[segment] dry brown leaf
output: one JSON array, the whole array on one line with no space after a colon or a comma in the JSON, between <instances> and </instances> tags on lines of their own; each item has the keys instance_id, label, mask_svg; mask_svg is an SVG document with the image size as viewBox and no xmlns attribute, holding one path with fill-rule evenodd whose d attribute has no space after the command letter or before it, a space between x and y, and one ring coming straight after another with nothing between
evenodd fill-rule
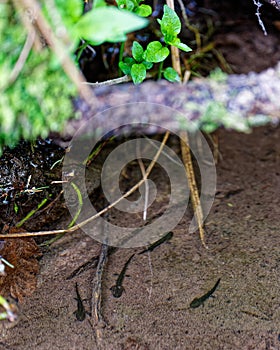
<instances>
[{"instance_id":1,"label":"dry brown leaf","mask_svg":"<svg viewBox=\"0 0 280 350\"><path fill-rule=\"evenodd\" d=\"M39 271L39 264L36 258L41 255L39 248L33 238L18 238L14 239L7 239L3 240L2 248L0 250L0 255L15 267L11 269L9 266L5 266L5 275L0 277L0 295L6 297L11 294L14 298L18 299L20 303L23 301L24 297L31 295L35 291L37 284L37 275ZM23 232L24 230L15 228L11 228L9 233Z\"/></svg>"}]
</instances>

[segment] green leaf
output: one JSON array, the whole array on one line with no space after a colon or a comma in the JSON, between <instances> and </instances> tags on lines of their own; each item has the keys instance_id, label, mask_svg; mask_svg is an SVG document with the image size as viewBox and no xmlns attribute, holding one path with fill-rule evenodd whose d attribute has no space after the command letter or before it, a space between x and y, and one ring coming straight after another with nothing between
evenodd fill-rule
<instances>
[{"instance_id":1,"label":"green leaf","mask_svg":"<svg viewBox=\"0 0 280 350\"><path fill-rule=\"evenodd\" d=\"M190 47L183 43L181 43L180 39L176 37L164 37L165 42L170 45L174 46L182 50L182 51L189 52L193 50Z\"/></svg>"},{"instance_id":2,"label":"green leaf","mask_svg":"<svg viewBox=\"0 0 280 350\"><path fill-rule=\"evenodd\" d=\"M126 4L126 0L116 0L116 2L118 6L120 9L124 8Z\"/></svg>"},{"instance_id":3,"label":"green leaf","mask_svg":"<svg viewBox=\"0 0 280 350\"><path fill-rule=\"evenodd\" d=\"M95 8L106 7L107 5L105 1L103 0L97 0L93 1L92 9Z\"/></svg>"},{"instance_id":4,"label":"green leaf","mask_svg":"<svg viewBox=\"0 0 280 350\"><path fill-rule=\"evenodd\" d=\"M126 6L125 8L130 12L132 12L137 5L137 3L135 1L131 0L126 0Z\"/></svg>"},{"instance_id":5,"label":"green leaf","mask_svg":"<svg viewBox=\"0 0 280 350\"><path fill-rule=\"evenodd\" d=\"M131 75L131 67L127 64L121 61L118 65L119 65L119 67L124 74L127 75Z\"/></svg>"},{"instance_id":6,"label":"green leaf","mask_svg":"<svg viewBox=\"0 0 280 350\"><path fill-rule=\"evenodd\" d=\"M127 57L126 57L123 62L119 62L119 67L122 71L123 73L127 75L131 75L131 69L132 65L136 62L135 61L133 58Z\"/></svg>"},{"instance_id":7,"label":"green leaf","mask_svg":"<svg viewBox=\"0 0 280 350\"><path fill-rule=\"evenodd\" d=\"M164 36L171 37L175 37L180 33L181 29L181 23L179 18L176 13L176 12L166 5L164 5L164 14L162 18L162 20L158 20L159 23L161 27L161 31Z\"/></svg>"},{"instance_id":8,"label":"green leaf","mask_svg":"<svg viewBox=\"0 0 280 350\"><path fill-rule=\"evenodd\" d=\"M65 26L67 30L67 34L72 42L67 48L67 52L75 51L76 48L80 39L77 36L74 29L75 25L81 17L83 13L83 2L80 0L70 0L66 2L63 0L54 0L52 4L49 2L42 2L42 10L45 17L54 30L55 32L58 26L62 28ZM62 23L60 22L62 18ZM1 9L0 13L2 13Z\"/></svg>"},{"instance_id":9,"label":"green leaf","mask_svg":"<svg viewBox=\"0 0 280 350\"><path fill-rule=\"evenodd\" d=\"M187 52L193 51L192 50L190 47L183 43L179 42L179 43L174 44L176 45L172 44L171 45L175 46L181 50Z\"/></svg>"},{"instance_id":10,"label":"green leaf","mask_svg":"<svg viewBox=\"0 0 280 350\"><path fill-rule=\"evenodd\" d=\"M14 202L14 211L17 215L19 209L18 204L17 206L16 202Z\"/></svg>"},{"instance_id":11,"label":"green leaf","mask_svg":"<svg viewBox=\"0 0 280 350\"><path fill-rule=\"evenodd\" d=\"M169 50L167 47L163 47L161 43L158 41L154 41L150 43L149 43L146 50L145 51L143 57L146 61L156 63L164 61L169 54Z\"/></svg>"},{"instance_id":12,"label":"green leaf","mask_svg":"<svg viewBox=\"0 0 280 350\"><path fill-rule=\"evenodd\" d=\"M125 57L124 60L124 62L130 66L130 67L135 63L136 63L134 59L131 57Z\"/></svg>"},{"instance_id":13,"label":"green leaf","mask_svg":"<svg viewBox=\"0 0 280 350\"><path fill-rule=\"evenodd\" d=\"M163 74L165 79L166 79L171 82L180 82L180 78L176 70L171 67L167 67L164 71Z\"/></svg>"},{"instance_id":14,"label":"green leaf","mask_svg":"<svg viewBox=\"0 0 280 350\"><path fill-rule=\"evenodd\" d=\"M106 41L111 42L121 42L126 40L126 33L128 33L142 28L148 24L147 20L138 16L123 10L119 10L114 7L103 7L94 9L84 15L78 22L75 27L76 34L84 39L90 41L94 45L99 45Z\"/></svg>"},{"instance_id":15,"label":"green leaf","mask_svg":"<svg viewBox=\"0 0 280 350\"><path fill-rule=\"evenodd\" d=\"M55 0L56 7L59 11L61 14L63 21L66 25L72 25L79 19L83 12L83 3L79 0L70 0L66 2L63 0Z\"/></svg>"},{"instance_id":16,"label":"green leaf","mask_svg":"<svg viewBox=\"0 0 280 350\"><path fill-rule=\"evenodd\" d=\"M131 76L134 83L134 84L138 84L142 83L146 76L146 69L144 65L145 64L139 63L141 64L133 64L131 68Z\"/></svg>"},{"instance_id":17,"label":"green leaf","mask_svg":"<svg viewBox=\"0 0 280 350\"><path fill-rule=\"evenodd\" d=\"M151 6L142 4L141 6L140 4L140 6L136 8L135 13L140 16L143 17L147 17L151 15L152 11L152 10Z\"/></svg>"},{"instance_id":18,"label":"green leaf","mask_svg":"<svg viewBox=\"0 0 280 350\"><path fill-rule=\"evenodd\" d=\"M143 56L144 50L142 46L136 41L133 42L132 51L132 55L136 61L141 62L143 60Z\"/></svg>"},{"instance_id":19,"label":"green leaf","mask_svg":"<svg viewBox=\"0 0 280 350\"><path fill-rule=\"evenodd\" d=\"M146 70L148 70L152 68L153 67L153 63L145 61L142 62L146 68Z\"/></svg>"},{"instance_id":20,"label":"green leaf","mask_svg":"<svg viewBox=\"0 0 280 350\"><path fill-rule=\"evenodd\" d=\"M172 36L165 36L164 39L165 43L169 45L177 46L180 43L180 39L176 37Z\"/></svg>"}]
</instances>

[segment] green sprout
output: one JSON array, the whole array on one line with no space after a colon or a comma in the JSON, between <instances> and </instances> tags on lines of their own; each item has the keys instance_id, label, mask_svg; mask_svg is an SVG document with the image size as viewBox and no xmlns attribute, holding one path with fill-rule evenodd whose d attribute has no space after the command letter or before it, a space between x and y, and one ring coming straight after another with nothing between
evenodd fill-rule
<instances>
[{"instance_id":1,"label":"green sprout","mask_svg":"<svg viewBox=\"0 0 280 350\"><path fill-rule=\"evenodd\" d=\"M177 72L172 67L168 67L162 70L163 63L170 53L170 51L167 45L174 46L186 52L192 51L190 47L180 41L181 40L177 37L181 30L181 22L175 11L165 5L164 8L164 14L161 20L157 19L160 25L161 32L163 35L164 45L159 41L150 42L145 50L137 41L133 41L132 52L132 57L126 57L118 64L123 73L130 76L135 84L141 84L146 77L147 70L152 68L154 63L160 63L159 78L163 72L164 78L172 82L179 82L180 80Z\"/></svg>"},{"instance_id":2,"label":"green sprout","mask_svg":"<svg viewBox=\"0 0 280 350\"><path fill-rule=\"evenodd\" d=\"M151 15L152 11L152 10L151 6L143 4L140 5L140 3L144 0L116 0L116 2L119 8L128 10L129 12L133 12L138 15L142 17L147 17Z\"/></svg>"}]
</instances>

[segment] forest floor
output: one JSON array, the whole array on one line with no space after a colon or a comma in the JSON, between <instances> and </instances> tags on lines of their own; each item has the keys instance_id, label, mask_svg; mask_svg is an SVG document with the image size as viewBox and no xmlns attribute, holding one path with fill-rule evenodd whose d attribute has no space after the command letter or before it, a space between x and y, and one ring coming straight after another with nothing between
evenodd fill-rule
<instances>
[{"instance_id":1,"label":"forest floor","mask_svg":"<svg viewBox=\"0 0 280 350\"><path fill-rule=\"evenodd\" d=\"M280 349L280 247L279 226L280 204L280 128L269 126L256 129L250 135L219 130L219 150L222 158L217 165L217 192L215 201L206 222L208 251L203 247L197 234L187 234L191 216L188 212L173 232L173 238L148 254L136 255L128 267L124 283L125 291L120 299L113 297L110 290L122 268L132 253L138 253L142 249L119 249L109 257L103 281L102 310L108 326L102 330L104 349ZM75 285L77 281L85 306L89 312L93 276L96 269L91 269L72 279L66 279L75 269L99 254L100 245L80 231L66 236L51 246L40 261L41 270L37 289L20 307L21 318L13 328L3 329L0 349L98 349L89 316L82 322L78 321L73 313L77 308ZM219 277L221 281L213 297L206 300L203 306L193 309L189 307L191 301L210 290Z\"/></svg>"},{"instance_id":2,"label":"forest floor","mask_svg":"<svg viewBox=\"0 0 280 350\"><path fill-rule=\"evenodd\" d=\"M255 129L248 135L222 129L218 130L219 148L219 160L217 166L217 187L216 196L206 223L206 240L209 250L204 248L197 234L188 234L188 228L192 215L190 210L186 212L182 220L174 229L172 238L149 253L138 255L141 249L118 249L110 255L104 272L102 290L102 311L107 325L100 330L102 340L98 343L92 327L90 314L82 322L77 320L74 313L77 308L75 285L77 283L86 310L90 312L92 286L95 269L89 269L74 278L68 278L73 271L100 253L100 244L81 231L68 234L44 250L40 263L37 289L19 305L19 318L16 324L1 323L0 350L95 349L121 350L138 349L164 350L177 349L280 349L280 223L280 127L269 125ZM280 59L280 17L267 6L263 7L263 19L269 35L264 35L256 20L254 7L246 8L242 1L223 5L213 1L205 1L205 6L219 14L217 30L213 38L234 73L258 72L276 64ZM125 290L121 298L114 298L110 290L125 263L132 253L136 253L129 266L123 283ZM36 220L28 229L61 228L69 223L69 216L63 208L53 225L42 220L36 227ZM190 308L191 301L209 291L220 277L220 283L213 295L197 308ZM160 182L162 175L155 169L152 175ZM126 224L131 227L135 221L126 217ZM126 185L134 184L133 179L126 180ZM174 147L180 148L174 140Z\"/></svg>"}]
</instances>

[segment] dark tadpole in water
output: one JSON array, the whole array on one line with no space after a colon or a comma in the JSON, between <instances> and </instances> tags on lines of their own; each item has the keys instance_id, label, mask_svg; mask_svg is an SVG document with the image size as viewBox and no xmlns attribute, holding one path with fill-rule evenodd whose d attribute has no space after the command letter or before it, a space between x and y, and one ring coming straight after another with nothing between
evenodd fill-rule
<instances>
[{"instance_id":1,"label":"dark tadpole in water","mask_svg":"<svg viewBox=\"0 0 280 350\"><path fill-rule=\"evenodd\" d=\"M130 262L134 256L136 254L132 254L125 264L121 272L118 277L115 285L110 288L111 291L113 296L116 298L122 297L121 296L124 290L124 288L122 285L125 275L127 268Z\"/></svg>"},{"instance_id":2,"label":"dark tadpole in water","mask_svg":"<svg viewBox=\"0 0 280 350\"><path fill-rule=\"evenodd\" d=\"M150 246L139 253L137 254L140 255L144 253L153 251L154 249L163 243L169 240L173 237L173 232L170 231L158 240L152 244Z\"/></svg>"}]
</instances>

